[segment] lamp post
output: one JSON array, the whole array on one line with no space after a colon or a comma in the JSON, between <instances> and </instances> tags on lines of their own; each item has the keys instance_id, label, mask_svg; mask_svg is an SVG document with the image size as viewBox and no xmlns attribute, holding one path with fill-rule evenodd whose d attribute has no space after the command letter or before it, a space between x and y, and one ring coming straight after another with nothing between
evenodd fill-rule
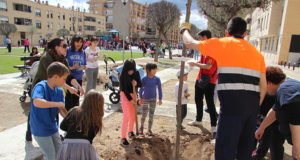
<instances>
[{"instance_id":1,"label":"lamp post","mask_svg":"<svg viewBox=\"0 0 300 160\"><path fill-rule=\"evenodd\" d=\"M125 49L125 36L123 32L122 36L123 42L123 62L124 64L125 55L124 57L125 53L124 54L125 50L124 52ZM125 7L126 3L127 5L128 0L121 0L121 1Z\"/></svg>"}]
</instances>

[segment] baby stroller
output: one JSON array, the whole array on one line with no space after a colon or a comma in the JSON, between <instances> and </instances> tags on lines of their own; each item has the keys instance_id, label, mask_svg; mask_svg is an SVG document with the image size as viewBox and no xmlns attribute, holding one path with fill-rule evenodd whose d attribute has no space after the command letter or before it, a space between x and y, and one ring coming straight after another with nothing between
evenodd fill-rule
<instances>
[{"instance_id":1,"label":"baby stroller","mask_svg":"<svg viewBox=\"0 0 300 160\"><path fill-rule=\"evenodd\" d=\"M38 69L39 63L39 61L37 61L32 64L28 74L27 75L26 81L25 82L23 88L24 89L23 94L19 99L20 102L25 102L27 95L28 93L28 97L31 91L32 83L32 82L35 76Z\"/></svg>"},{"instance_id":2,"label":"baby stroller","mask_svg":"<svg viewBox=\"0 0 300 160\"><path fill-rule=\"evenodd\" d=\"M110 57L106 57L104 60L105 64L106 62L106 74L108 74L111 81L111 83L109 82L105 83L104 88L105 91L109 89L113 92L109 95L109 97L110 101L114 104L115 104L119 103L120 99L119 79L120 76L123 68L123 65L118 67L114 60ZM136 68L139 73L141 78L144 76L144 72L143 68L137 65L136 64ZM106 61L110 59L115 65L113 67L109 67L109 72L107 69L108 69L107 64L108 62ZM115 68L117 69L114 69Z\"/></svg>"}]
</instances>

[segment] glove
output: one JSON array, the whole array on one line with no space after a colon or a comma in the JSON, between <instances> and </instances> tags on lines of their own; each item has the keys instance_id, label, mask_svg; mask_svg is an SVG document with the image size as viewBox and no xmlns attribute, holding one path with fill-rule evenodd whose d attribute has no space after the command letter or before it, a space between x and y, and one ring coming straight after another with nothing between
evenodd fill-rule
<instances>
[{"instance_id":1,"label":"glove","mask_svg":"<svg viewBox=\"0 0 300 160\"><path fill-rule=\"evenodd\" d=\"M183 31L188 30L190 30L191 26L191 23L187 22L186 22L182 24L181 23L180 30L180 34L183 34Z\"/></svg>"}]
</instances>

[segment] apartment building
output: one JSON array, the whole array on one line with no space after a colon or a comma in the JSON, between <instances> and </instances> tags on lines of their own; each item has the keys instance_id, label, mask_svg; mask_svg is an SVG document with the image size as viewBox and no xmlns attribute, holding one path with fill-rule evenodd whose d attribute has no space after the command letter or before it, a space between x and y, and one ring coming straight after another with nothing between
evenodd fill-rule
<instances>
[{"instance_id":1,"label":"apartment building","mask_svg":"<svg viewBox=\"0 0 300 160\"><path fill-rule=\"evenodd\" d=\"M271 62L280 64L281 62L285 62L293 64L298 64L300 57L300 22L297 17L300 15L300 11L298 7L300 6L300 0L283 0L279 2L271 2L268 8L264 10L257 8L250 14L246 18L248 23L248 27L250 32L246 38L251 43L259 50L264 54L266 60Z\"/></svg>"},{"instance_id":2,"label":"apartment building","mask_svg":"<svg viewBox=\"0 0 300 160\"><path fill-rule=\"evenodd\" d=\"M1 7L0 8L0 23L9 23L17 25L17 32L10 35L12 41L12 45L16 46L19 40L26 38L34 45L38 45L39 38L52 38L57 37L57 30L64 28L70 31L71 36L65 37L69 39L76 33L80 33L86 37L94 35L95 31L99 30L104 31L106 25L104 16L102 16L84 11L80 11L79 7L76 9L73 7L68 9L58 3L56 7L49 4L48 5L48 1L43 1L37 0L33 1L25 0L0 0ZM5 45L6 40L4 36L0 36L0 45Z\"/></svg>"},{"instance_id":3,"label":"apartment building","mask_svg":"<svg viewBox=\"0 0 300 160\"><path fill-rule=\"evenodd\" d=\"M124 35L131 39L135 39L139 40L150 39L152 40L156 38L157 31L151 29L146 26L146 17L148 5L146 4L141 4L137 2L131 0L125 5L119 0L91 0L87 3L90 4L90 12L97 13L101 15L106 16L106 30L115 29L119 30L121 35ZM178 43L179 39L179 34L178 27L175 27L175 29L169 32L168 35L169 41L172 43ZM179 27L179 21L178 24Z\"/></svg>"}]
</instances>

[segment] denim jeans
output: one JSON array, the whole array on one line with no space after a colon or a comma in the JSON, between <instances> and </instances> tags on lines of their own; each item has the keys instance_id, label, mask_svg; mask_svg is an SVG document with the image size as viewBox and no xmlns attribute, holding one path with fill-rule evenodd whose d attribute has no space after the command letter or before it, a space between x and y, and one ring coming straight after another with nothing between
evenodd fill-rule
<instances>
[{"instance_id":1,"label":"denim jeans","mask_svg":"<svg viewBox=\"0 0 300 160\"><path fill-rule=\"evenodd\" d=\"M56 152L57 154L62 144L60 137L58 132L56 132L56 133L50 136L44 137L37 136L33 136L34 138L37 142L44 155L43 155L45 160L55 160L56 158Z\"/></svg>"},{"instance_id":2,"label":"denim jeans","mask_svg":"<svg viewBox=\"0 0 300 160\"><path fill-rule=\"evenodd\" d=\"M86 94L89 90L97 88L96 87L97 80L98 74L98 68L88 68L86 71L87 84L86 85L86 92L85 90Z\"/></svg>"}]
</instances>

